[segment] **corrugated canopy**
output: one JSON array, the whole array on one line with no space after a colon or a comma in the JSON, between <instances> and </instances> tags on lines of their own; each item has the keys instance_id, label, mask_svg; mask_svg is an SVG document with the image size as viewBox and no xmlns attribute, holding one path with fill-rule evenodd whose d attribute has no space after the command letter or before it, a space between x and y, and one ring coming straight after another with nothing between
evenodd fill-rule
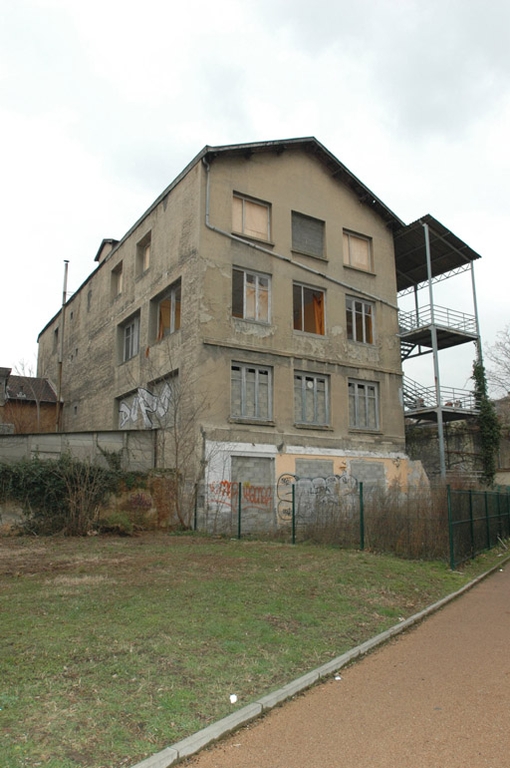
<instances>
[{"instance_id":1,"label":"corrugated canopy","mask_svg":"<svg viewBox=\"0 0 510 768\"><path fill-rule=\"evenodd\" d=\"M424 228L423 223L428 224L431 256L432 277L436 277L460 268L479 258L479 254L474 251L464 242L428 213L420 219L402 228L394 233L395 251L397 278L397 288L398 292L417 286L427 281L428 277Z\"/></svg>"}]
</instances>

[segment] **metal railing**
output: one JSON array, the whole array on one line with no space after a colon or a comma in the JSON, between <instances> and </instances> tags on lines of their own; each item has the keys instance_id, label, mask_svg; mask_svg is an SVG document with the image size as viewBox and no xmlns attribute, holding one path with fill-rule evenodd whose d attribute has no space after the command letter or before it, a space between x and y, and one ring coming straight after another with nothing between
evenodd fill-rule
<instances>
[{"instance_id":1,"label":"metal railing","mask_svg":"<svg viewBox=\"0 0 510 768\"><path fill-rule=\"evenodd\" d=\"M472 413L477 411L476 401L472 391L457 388L445 387L440 387L440 403L437 402L436 390L435 387L426 387L404 376L403 385L403 397L404 411L407 412L417 411L425 409L435 409L439 406L443 408L448 408L456 410L463 410Z\"/></svg>"},{"instance_id":2,"label":"metal railing","mask_svg":"<svg viewBox=\"0 0 510 768\"><path fill-rule=\"evenodd\" d=\"M400 332L403 334L414 331L432 324L432 313L436 325L452 329L471 335L477 335L476 319L475 316L440 306L434 305L428 305L412 311L399 310L399 322Z\"/></svg>"},{"instance_id":3,"label":"metal railing","mask_svg":"<svg viewBox=\"0 0 510 768\"><path fill-rule=\"evenodd\" d=\"M494 491L457 490L447 486L447 497L449 537L449 556L451 569L486 550L493 548L505 539L510 537L510 493Z\"/></svg>"}]
</instances>

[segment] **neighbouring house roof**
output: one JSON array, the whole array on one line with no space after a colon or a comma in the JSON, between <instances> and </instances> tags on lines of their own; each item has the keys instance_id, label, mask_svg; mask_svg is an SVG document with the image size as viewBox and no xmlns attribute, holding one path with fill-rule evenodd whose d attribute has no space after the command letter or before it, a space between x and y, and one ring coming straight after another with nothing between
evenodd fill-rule
<instances>
[{"instance_id":1,"label":"neighbouring house roof","mask_svg":"<svg viewBox=\"0 0 510 768\"><path fill-rule=\"evenodd\" d=\"M39 402L52 403L57 403L57 398L56 393L48 379L37 377L10 375L7 381L7 396L8 400Z\"/></svg>"}]
</instances>

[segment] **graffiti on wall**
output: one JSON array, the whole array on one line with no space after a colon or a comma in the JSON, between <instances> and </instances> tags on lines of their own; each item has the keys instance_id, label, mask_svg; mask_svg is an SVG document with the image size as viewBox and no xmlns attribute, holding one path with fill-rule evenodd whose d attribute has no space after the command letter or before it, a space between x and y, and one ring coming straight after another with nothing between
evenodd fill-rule
<instances>
[{"instance_id":1,"label":"graffiti on wall","mask_svg":"<svg viewBox=\"0 0 510 768\"><path fill-rule=\"evenodd\" d=\"M226 480L209 483L208 489L209 493L208 498L210 503L229 506L232 510L237 510L239 502L239 483ZM272 503L273 495L273 490L271 486L253 485L248 482L241 483L241 498L243 506L247 505L265 510Z\"/></svg>"},{"instance_id":2,"label":"graffiti on wall","mask_svg":"<svg viewBox=\"0 0 510 768\"><path fill-rule=\"evenodd\" d=\"M120 404L119 411L119 426L121 429L131 424L136 425L140 415L145 428L150 429L161 424L161 420L165 418L169 412L172 399L172 390L166 381L159 394L155 394L144 388L138 388L130 403L125 400ZM158 423L153 423L156 418Z\"/></svg>"},{"instance_id":3,"label":"graffiti on wall","mask_svg":"<svg viewBox=\"0 0 510 768\"><path fill-rule=\"evenodd\" d=\"M277 487L277 518L282 522L290 520L292 515L293 495L296 514L297 517L309 517L312 513L340 511L342 508L348 515L350 510L349 505L345 503L346 498L356 493L358 482L349 472L345 471L341 476L337 474L326 477L304 478L288 473L284 473L278 478Z\"/></svg>"}]
</instances>

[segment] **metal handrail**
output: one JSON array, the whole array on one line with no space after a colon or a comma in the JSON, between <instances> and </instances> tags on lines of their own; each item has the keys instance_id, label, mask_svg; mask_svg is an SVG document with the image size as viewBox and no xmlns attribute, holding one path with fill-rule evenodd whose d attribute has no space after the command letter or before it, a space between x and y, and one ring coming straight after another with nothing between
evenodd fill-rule
<instances>
[{"instance_id":1,"label":"metal handrail","mask_svg":"<svg viewBox=\"0 0 510 768\"><path fill-rule=\"evenodd\" d=\"M403 402L405 411L415 411L424 409L437 408L438 406L435 387L425 387L405 377L403 385ZM441 387L440 392L440 406L443 408L450 408L456 410L463 410L472 412L477 410L474 393L469 390L447 387Z\"/></svg>"},{"instance_id":2,"label":"metal handrail","mask_svg":"<svg viewBox=\"0 0 510 768\"><path fill-rule=\"evenodd\" d=\"M399 325L401 332L410 332L427 326L432 324L432 316L434 319L434 323L440 326L453 329L473 335L477 333L476 319L474 315L470 315L456 310L435 305L429 305L412 311L399 311Z\"/></svg>"}]
</instances>

